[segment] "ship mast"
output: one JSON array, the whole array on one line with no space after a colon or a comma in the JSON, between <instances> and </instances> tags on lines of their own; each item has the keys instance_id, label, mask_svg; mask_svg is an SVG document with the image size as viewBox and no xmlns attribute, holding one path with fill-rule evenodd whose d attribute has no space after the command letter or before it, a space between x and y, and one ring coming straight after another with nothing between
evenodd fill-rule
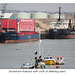
<instances>
[{"instance_id":1,"label":"ship mast","mask_svg":"<svg viewBox=\"0 0 75 75\"><path fill-rule=\"evenodd\" d=\"M72 29L74 25L74 14L72 12Z\"/></svg>"},{"instance_id":2,"label":"ship mast","mask_svg":"<svg viewBox=\"0 0 75 75\"><path fill-rule=\"evenodd\" d=\"M60 21L61 9L61 5L59 5L59 17L58 21Z\"/></svg>"}]
</instances>

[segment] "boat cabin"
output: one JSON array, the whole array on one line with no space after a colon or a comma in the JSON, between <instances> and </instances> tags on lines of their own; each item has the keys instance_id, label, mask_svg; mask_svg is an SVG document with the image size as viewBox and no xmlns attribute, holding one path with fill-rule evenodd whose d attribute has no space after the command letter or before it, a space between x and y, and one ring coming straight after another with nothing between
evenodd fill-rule
<instances>
[{"instance_id":1,"label":"boat cabin","mask_svg":"<svg viewBox=\"0 0 75 75\"><path fill-rule=\"evenodd\" d=\"M48 56L43 59L53 59L52 56Z\"/></svg>"},{"instance_id":2,"label":"boat cabin","mask_svg":"<svg viewBox=\"0 0 75 75\"><path fill-rule=\"evenodd\" d=\"M57 60L63 60L63 56L57 56Z\"/></svg>"}]
</instances>

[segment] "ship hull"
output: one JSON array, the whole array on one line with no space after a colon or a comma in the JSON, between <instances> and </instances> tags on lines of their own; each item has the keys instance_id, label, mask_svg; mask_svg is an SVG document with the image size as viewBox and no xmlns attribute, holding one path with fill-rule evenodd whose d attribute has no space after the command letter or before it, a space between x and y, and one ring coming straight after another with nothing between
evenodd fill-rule
<instances>
[{"instance_id":1,"label":"ship hull","mask_svg":"<svg viewBox=\"0 0 75 75\"><path fill-rule=\"evenodd\" d=\"M47 60L43 62L47 65L54 65L55 63L55 61L53 60Z\"/></svg>"},{"instance_id":2,"label":"ship hull","mask_svg":"<svg viewBox=\"0 0 75 75\"><path fill-rule=\"evenodd\" d=\"M75 35L69 34L71 35L55 35L55 39L75 39Z\"/></svg>"},{"instance_id":3,"label":"ship hull","mask_svg":"<svg viewBox=\"0 0 75 75\"><path fill-rule=\"evenodd\" d=\"M61 29L53 30L55 29L50 29L49 33L50 37L48 38L53 39L75 39L75 31L73 31L70 29Z\"/></svg>"},{"instance_id":4,"label":"ship hull","mask_svg":"<svg viewBox=\"0 0 75 75\"><path fill-rule=\"evenodd\" d=\"M28 39L24 39L26 40L5 40L5 43L13 43L24 42L29 42L30 40ZM31 39L31 41L37 41L39 39L37 38L33 39Z\"/></svg>"},{"instance_id":5,"label":"ship hull","mask_svg":"<svg viewBox=\"0 0 75 75\"><path fill-rule=\"evenodd\" d=\"M0 42L9 43L14 43L21 42L34 41L39 39L39 35L40 34L36 33L30 35L29 33L20 33L20 35L17 33L3 33L0 37Z\"/></svg>"}]
</instances>

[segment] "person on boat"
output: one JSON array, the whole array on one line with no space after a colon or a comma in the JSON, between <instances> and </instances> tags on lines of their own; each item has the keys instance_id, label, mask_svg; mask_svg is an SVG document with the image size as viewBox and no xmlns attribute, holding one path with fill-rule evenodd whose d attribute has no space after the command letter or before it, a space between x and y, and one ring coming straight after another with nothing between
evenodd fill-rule
<instances>
[{"instance_id":1,"label":"person on boat","mask_svg":"<svg viewBox=\"0 0 75 75\"><path fill-rule=\"evenodd\" d=\"M35 68L37 68L38 64L38 60L36 56L35 58Z\"/></svg>"}]
</instances>

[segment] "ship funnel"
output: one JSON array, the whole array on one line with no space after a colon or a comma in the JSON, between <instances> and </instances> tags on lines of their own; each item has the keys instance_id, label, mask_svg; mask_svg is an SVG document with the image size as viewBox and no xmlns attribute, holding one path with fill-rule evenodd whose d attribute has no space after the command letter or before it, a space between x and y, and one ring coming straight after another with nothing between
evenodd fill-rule
<instances>
[{"instance_id":1,"label":"ship funnel","mask_svg":"<svg viewBox=\"0 0 75 75\"><path fill-rule=\"evenodd\" d=\"M59 5L59 17L58 21L60 21L61 9L61 5Z\"/></svg>"}]
</instances>

